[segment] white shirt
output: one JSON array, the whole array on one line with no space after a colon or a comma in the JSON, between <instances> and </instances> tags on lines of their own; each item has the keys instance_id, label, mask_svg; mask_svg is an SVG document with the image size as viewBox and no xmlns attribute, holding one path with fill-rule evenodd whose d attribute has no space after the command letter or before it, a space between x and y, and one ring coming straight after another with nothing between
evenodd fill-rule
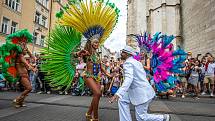
<instances>
[{"instance_id":1,"label":"white shirt","mask_svg":"<svg viewBox=\"0 0 215 121\"><path fill-rule=\"evenodd\" d=\"M129 99L133 105L137 105L142 104L154 98L155 94L154 90L153 89L149 83L146 77L146 74L141 63L133 58L134 57L129 57L125 62L123 66L124 72L124 77L125 77L124 81L122 85L118 90L116 93L116 95L117 95L121 98L126 95L128 94L129 98Z\"/></svg>"},{"instance_id":2,"label":"white shirt","mask_svg":"<svg viewBox=\"0 0 215 121\"><path fill-rule=\"evenodd\" d=\"M215 68L215 63L209 63L208 66L207 70L205 74L205 75L210 76L214 76Z\"/></svg>"}]
</instances>

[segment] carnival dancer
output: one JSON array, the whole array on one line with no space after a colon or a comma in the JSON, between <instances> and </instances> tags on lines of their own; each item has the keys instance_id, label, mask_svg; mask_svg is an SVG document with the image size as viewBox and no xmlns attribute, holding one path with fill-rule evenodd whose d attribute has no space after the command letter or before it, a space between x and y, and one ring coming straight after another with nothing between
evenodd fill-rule
<instances>
[{"instance_id":1,"label":"carnival dancer","mask_svg":"<svg viewBox=\"0 0 215 121\"><path fill-rule=\"evenodd\" d=\"M90 106L86 115L87 118L91 118L91 120L96 121L98 120L98 111L99 101L102 94L101 93L101 84L100 86L101 76L102 72L106 74L109 77L111 77L111 75L107 73L105 69L102 67L101 60L99 56L99 53L95 51L97 50L99 46L99 42L98 39L92 39L91 41L90 39L86 45L85 49L79 52L77 52L77 56L83 56L84 60L86 63L86 70L83 75L86 84L93 92L93 98ZM92 117L93 114L93 119Z\"/></svg>"},{"instance_id":2,"label":"carnival dancer","mask_svg":"<svg viewBox=\"0 0 215 121\"><path fill-rule=\"evenodd\" d=\"M161 34L161 32L157 32L151 39L151 35L147 33L144 33L144 35L134 35L135 37L141 52L145 52L149 54L150 53L151 54L150 61L150 74L152 74L152 81L155 85L158 95L162 97L164 95L168 96L167 97L173 93L172 89L174 89L176 85L177 80L178 80L174 75L182 74L185 72L181 69L185 67L183 63L186 59L187 52L186 54L179 46L175 51L172 43L170 43L174 40L175 36L171 35L170 36Z\"/></svg>"},{"instance_id":3,"label":"carnival dancer","mask_svg":"<svg viewBox=\"0 0 215 121\"><path fill-rule=\"evenodd\" d=\"M7 43L2 46L3 68L3 73L7 81L11 82L15 82L20 78L21 83L24 87L25 89L21 94L20 96L13 100L14 106L17 108L25 106L24 103L23 105L25 99L31 91L32 89L32 87L29 79L28 70L29 69L35 72L37 70L32 65L27 62L24 56L27 54L30 56L33 61L36 61L35 57L34 57L28 49L27 47L27 43L32 41L32 35L26 30L20 30L6 37Z\"/></svg>"},{"instance_id":4,"label":"carnival dancer","mask_svg":"<svg viewBox=\"0 0 215 121\"><path fill-rule=\"evenodd\" d=\"M126 46L121 52L121 58L125 60L125 62L123 66L124 72L124 81L122 85L118 90L116 93L110 100L111 103L116 100L118 100L119 111L120 121L132 121L129 106L131 102L135 107L135 112L137 121L169 121L170 117L168 114L163 115L159 115L149 114L147 113L149 104L150 104L153 99L155 95L155 93L153 89L149 83L146 77L146 74L140 62L136 60L132 57L135 53L134 49L130 46Z\"/></svg>"},{"instance_id":5,"label":"carnival dancer","mask_svg":"<svg viewBox=\"0 0 215 121\"><path fill-rule=\"evenodd\" d=\"M102 0L93 1L89 0L83 0L81 1L77 0L73 0L68 3L60 12L56 14L59 19L58 19L56 28L50 33L50 37L48 41L49 48L44 49L45 56L42 56L47 59L42 66L43 71L48 72L48 74L46 78L50 81L50 85L59 89L66 85L69 89L75 73L75 67L78 57L83 57L86 64L86 69L83 75L86 85L90 87L94 93L92 102L87 113L86 114L86 118L92 121L98 121L98 110L99 102L101 94L100 89L100 78L101 73L105 73L106 75L111 76L101 67L101 60L99 56L98 49L104 42L108 38L117 22L119 14L119 10L114 3L105 2ZM86 42L83 49L81 42ZM85 38L85 41L81 38Z\"/></svg>"}]
</instances>

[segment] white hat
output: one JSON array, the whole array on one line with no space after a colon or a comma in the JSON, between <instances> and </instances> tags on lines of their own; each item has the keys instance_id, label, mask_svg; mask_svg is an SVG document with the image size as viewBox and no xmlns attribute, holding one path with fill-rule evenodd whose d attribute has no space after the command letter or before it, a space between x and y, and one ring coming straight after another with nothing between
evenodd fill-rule
<instances>
[{"instance_id":1,"label":"white hat","mask_svg":"<svg viewBox=\"0 0 215 121\"><path fill-rule=\"evenodd\" d=\"M123 50L122 48L122 51L132 55L135 55L135 50L130 46L126 45L124 48Z\"/></svg>"}]
</instances>

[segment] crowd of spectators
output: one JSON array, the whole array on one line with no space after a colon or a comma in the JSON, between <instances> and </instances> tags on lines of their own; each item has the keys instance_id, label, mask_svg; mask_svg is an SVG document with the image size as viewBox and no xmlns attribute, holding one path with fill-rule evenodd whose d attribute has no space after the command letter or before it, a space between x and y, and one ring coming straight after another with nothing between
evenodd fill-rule
<instances>
[{"instance_id":1,"label":"crowd of spectators","mask_svg":"<svg viewBox=\"0 0 215 121\"><path fill-rule=\"evenodd\" d=\"M191 95L198 99L200 95L210 95L212 98L214 93L215 67L215 59L212 54L208 53L204 55L199 54L194 58L190 53L187 57L187 60L184 62L185 66L183 69L185 73L184 74L176 75L178 79L176 88L174 88L172 95L173 97L180 96L184 99L187 95ZM49 85L47 81L45 81L45 73L40 70L40 64L42 63L42 59L37 55L37 61L31 64L39 69L35 72L29 70L29 75L32 86L32 93L36 93L40 94L45 93L49 94L54 93L60 94L80 96L87 95L93 95L89 88L85 85L82 74L86 67L86 63L81 59L83 58L78 58L78 62L76 68L76 73L73 80L71 85L72 85L70 89L63 88L60 90L53 90ZM121 85L123 81L123 61L119 59L116 59L112 57L104 56L102 59L102 65L107 72L111 74L113 78L110 78L104 75L102 75L100 82L101 86L102 96L108 96L113 95ZM22 85L20 85L19 81L15 83L8 83L4 78L0 70L0 90L9 90L18 91L22 90ZM150 57L143 53L141 60L143 67L146 71L148 80L155 90L156 92L155 84L153 81L152 76L150 72Z\"/></svg>"}]
</instances>

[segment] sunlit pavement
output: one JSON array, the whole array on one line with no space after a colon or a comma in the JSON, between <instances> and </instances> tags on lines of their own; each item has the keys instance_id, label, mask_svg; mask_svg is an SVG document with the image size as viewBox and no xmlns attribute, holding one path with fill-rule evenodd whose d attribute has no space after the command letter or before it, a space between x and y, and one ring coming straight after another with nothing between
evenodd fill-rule
<instances>
[{"instance_id":1,"label":"sunlit pavement","mask_svg":"<svg viewBox=\"0 0 215 121\"><path fill-rule=\"evenodd\" d=\"M0 121L86 121L84 115L87 110L91 100L91 97L85 97L66 95L42 94L38 94L32 93L28 96L26 101L27 107L20 108L16 110L11 103L12 101L19 93L15 92L0 92ZM198 101L193 98L189 97L183 99L179 97L175 98L170 97L170 99L155 99L150 107L150 112L153 113L171 114L171 120L174 121L215 121L215 98L202 97ZM117 121L119 120L117 103L111 104L108 103L108 98L101 98L100 104L99 117L101 121ZM132 106L131 110L134 121L134 110Z\"/></svg>"}]
</instances>

